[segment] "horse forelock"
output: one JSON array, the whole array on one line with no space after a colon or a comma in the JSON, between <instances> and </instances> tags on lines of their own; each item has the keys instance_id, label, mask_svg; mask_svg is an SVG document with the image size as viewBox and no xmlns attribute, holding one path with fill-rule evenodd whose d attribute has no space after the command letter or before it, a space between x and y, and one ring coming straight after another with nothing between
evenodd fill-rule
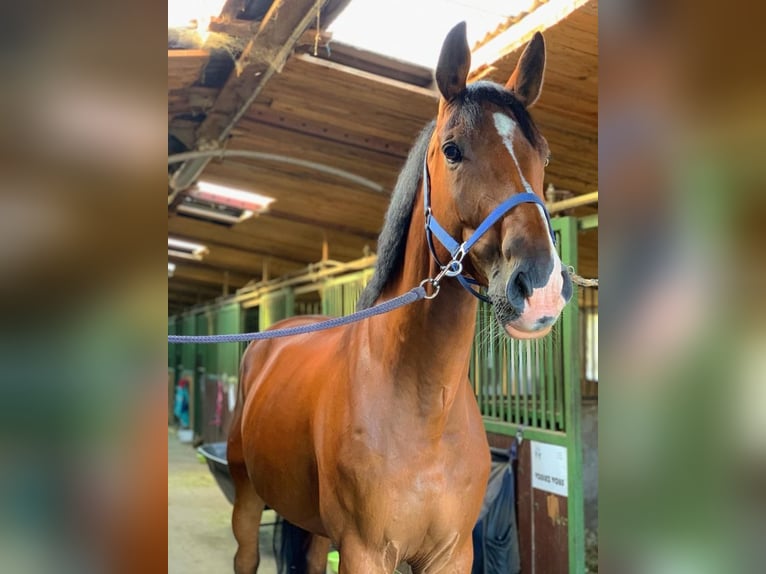
<instances>
[{"instance_id":1,"label":"horse forelock","mask_svg":"<svg viewBox=\"0 0 766 574\"><path fill-rule=\"evenodd\" d=\"M461 123L468 129L476 129L482 116L485 104L490 103L500 107L511 114L524 136L534 147L539 149L544 145L544 141L532 118L527 110L515 96L512 91L508 90L501 85L490 81L479 81L468 85L459 99L455 103L455 111L448 121L448 125Z\"/></svg>"},{"instance_id":2,"label":"horse forelock","mask_svg":"<svg viewBox=\"0 0 766 574\"><path fill-rule=\"evenodd\" d=\"M373 276L363 291L357 304L357 309L364 309L372 306L395 273L401 267L406 246L406 239L411 220L414 203L422 173L422 168L428 145L435 126L435 121L431 121L421 132L411 150L397 180L385 218L384 224L378 239L377 250L377 260Z\"/></svg>"}]
</instances>

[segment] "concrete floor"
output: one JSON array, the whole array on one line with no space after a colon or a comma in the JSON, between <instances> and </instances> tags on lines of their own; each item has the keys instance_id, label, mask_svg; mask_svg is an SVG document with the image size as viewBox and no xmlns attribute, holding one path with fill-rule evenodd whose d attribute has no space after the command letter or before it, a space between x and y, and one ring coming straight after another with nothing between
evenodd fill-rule
<instances>
[{"instance_id":1,"label":"concrete floor","mask_svg":"<svg viewBox=\"0 0 766 574\"><path fill-rule=\"evenodd\" d=\"M232 507L218 487L205 462L199 460L193 446L179 442L174 431L170 429L168 440L168 574L215 574L233 572L232 562L236 547L230 524ZM261 563L258 574L276 574L277 570L272 549L272 526L265 525L260 530ZM263 523L272 523L274 519L273 511L265 511L263 517Z\"/></svg>"}]
</instances>

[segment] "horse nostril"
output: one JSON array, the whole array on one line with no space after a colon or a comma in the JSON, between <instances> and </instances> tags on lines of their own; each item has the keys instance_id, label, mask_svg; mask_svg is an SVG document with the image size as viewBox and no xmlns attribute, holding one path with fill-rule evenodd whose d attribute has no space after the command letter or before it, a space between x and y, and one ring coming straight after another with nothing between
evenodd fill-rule
<instances>
[{"instance_id":1,"label":"horse nostril","mask_svg":"<svg viewBox=\"0 0 766 574\"><path fill-rule=\"evenodd\" d=\"M518 294L524 299L528 299L532 294L533 290L529 279L526 273L520 271L515 278L515 283L517 290Z\"/></svg>"},{"instance_id":2,"label":"horse nostril","mask_svg":"<svg viewBox=\"0 0 766 574\"><path fill-rule=\"evenodd\" d=\"M533 287L529 275L525 272L518 269L510 276L507 286L507 297L510 304L519 311L523 310L526 300L532 295Z\"/></svg>"},{"instance_id":3,"label":"horse nostril","mask_svg":"<svg viewBox=\"0 0 766 574\"><path fill-rule=\"evenodd\" d=\"M573 292L573 287L571 279L568 273L564 270L562 270L561 273L563 281L561 295L565 302L568 302L572 296Z\"/></svg>"}]
</instances>

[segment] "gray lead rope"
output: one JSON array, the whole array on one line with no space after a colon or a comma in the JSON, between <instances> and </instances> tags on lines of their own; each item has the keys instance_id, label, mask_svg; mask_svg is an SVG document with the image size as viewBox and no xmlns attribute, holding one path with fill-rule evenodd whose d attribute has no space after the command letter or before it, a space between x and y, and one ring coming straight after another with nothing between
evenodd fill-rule
<instances>
[{"instance_id":1,"label":"gray lead rope","mask_svg":"<svg viewBox=\"0 0 766 574\"><path fill-rule=\"evenodd\" d=\"M250 333L198 336L168 335L168 343L211 343L244 342L276 338L304 334L332 328L348 324L391 311L398 308L426 298L426 289L421 285L397 297L372 307L358 311L352 314L342 317L330 319L317 323L275 330Z\"/></svg>"},{"instance_id":2,"label":"gray lead rope","mask_svg":"<svg viewBox=\"0 0 766 574\"><path fill-rule=\"evenodd\" d=\"M576 274L574 268L570 265L568 269L572 282L580 286L585 287L598 287L599 283L597 278L593 279L584 278Z\"/></svg>"}]
</instances>

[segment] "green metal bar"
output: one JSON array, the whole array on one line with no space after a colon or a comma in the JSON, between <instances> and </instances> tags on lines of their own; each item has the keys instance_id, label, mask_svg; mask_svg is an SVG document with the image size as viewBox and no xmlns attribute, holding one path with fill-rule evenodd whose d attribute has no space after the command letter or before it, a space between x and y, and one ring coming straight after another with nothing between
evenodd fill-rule
<instances>
[{"instance_id":1,"label":"green metal bar","mask_svg":"<svg viewBox=\"0 0 766 574\"><path fill-rule=\"evenodd\" d=\"M179 378L184 375L193 378L195 363L196 344L181 345L181 367L179 370ZM195 322L194 315L190 313L182 317L181 332L184 335L196 335Z\"/></svg>"},{"instance_id":2,"label":"green metal bar","mask_svg":"<svg viewBox=\"0 0 766 574\"><path fill-rule=\"evenodd\" d=\"M503 420L506 422L510 421L512 417L512 382L509 376L508 362L509 358L509 349L506 340L503 340L501 347L502 355L502 361L500 367L502 375L502 381L504 393L504 413Z\"/></svg>"},{"instance_id":3,"label":"green metal bar","mask_svg":"<svg viewBox=\"0 0 766 574\"><path fill-rule=\"evenodd\" d=\"M565 409L565 402L563 372L562 357L563 351L562 349L563 343L560 336L557 336L556 343L558 348L554 356L555 371L556 377L555 386L555 390L557 394L557 408L556 417L557 429L566 431L566 426L564 417Z\"/></svg>"},{"instance_id":4,"label":"green metal bar","mask_svg":"<svg viewBox=\"0 0 766 574\"><path fill-rule=\"evenodd\" d=\"M598 228L598 214L592 214L590 215L584 216L578 219L578 229L582 231Z\"/></svg>"},{"instance_id":5,"label":"green metal bar","mask_svg":"<svg viewBox=\"0 0 766 574\"><path fill-rule=\"evenodd\" d=\"M193 427L194 431L197 436L202 436L205 428L206 418L204 411L205 381L206 377L206 355L208 351L205 345L195 345L196 349L194 360L194 375L193 382L195 390L194 395L193 407L196 413ZM204 313L198 313L195 317L195 329L196 334L206 334L209 332L207 315Z\"/></svg>"},{"instance_id":6,"label":"green metal bar","mask_svg":"<svg viewBox=\"0 0 766 574\"><path fill-rule=\"evenodd\" d=\"M480 408L483 415L486 414L486 402L481 373L481 365L482 357L480 348L477 343L475 350L474 359L474 382L476 390L476 394L479 401Z\"/></svg>"},{"instance_id":7,"label":"green metal bar","mask_svg":"<svg viewBox=\"0 0 766 574\"><path fill-rule=\"evenodd\" d=\"M537 375L538 371L537 366L537 354L536 350L537 346L537 341L529 341L527 344L527 359L529 362L529 385L532 390L532 421L530 426L540 428L540 421L538 420L537 407Z\"/></svg>"},{"instance_id":8,"label":"green metal bar","mask_svg":"<svg viewBox=\"0 0 766 574\"><path fill-rule=\"evenodd\" d=\"M481 357L480 369L482 380L482 388L486 398L488 416L495 416L494 410L492 389L491 388L491 381L488 375L489 372L488 365L491 359L491 339L492 327L486 320L486 315L485 318L485 323L486 341L483 346Z\"/></svg>"},{"instance_id":9,"label":"green metal bar","mask_svg":"<svg viewBox=\"0 0 766 574\"><path fill-rule=\"evenodd\" d=\"M476 381L475 365L476 359L476 346L475 341L472 347L471 354L469 361L469 379L473 388L475 396L476 396L480 411L482 411L481 399L478 387Z\"/></svg>"},{"instance_id":10,"label":"green metal bar","mask_svg":"<svg viewBox=\"0 0 766 574\"><path fill-rule=\"evenodd\" d=\"M567 446L567 438L564 433L547 431L540 429L522 426L521 428L524 440L533 440L561 446ZM498 421L485 417L484 422L485 431L510 436L515 436L520 425Z\"/></svg>"},{"instance_id":11,"label":"green metal bar","mask_svg":"<svg viewBox=\"0 0 766 574\"><path fill-rule=\"evenodd\" d=\"M496 364L497 360L495 339L496 335L495 325L490 316L485 314L486 328L488 332L488 339L485 348L486 353L484 363L485 386L491 406L491 414L495 420L499 418L497 381L496 372Z\"/></svg>"},{"instance_id":12,"label":"green metal bar","mask_svg":"<svg viewBox=\"0 0 766 574\"><path fill-rule=\"evenodd\" d=\"M469 379L473 387L474 393L477 399L480 411L483 415L483 408L482 399L480 391L480 387L477 380L477 371L476 367L477 361L477 356L479 352L478 347L478 335L481 326L480 315L481 314L477 313L475 327L475 335L473 340L470 360L469 365Z\"/></svg>"},{"instance_id":13,"label":"green metal bar","mask_svg":"<svg viewBox=\"0 0 766 574\"><path fill-rule=\"evenodd\" d=\"M547 428L552 430L555 429L555 418L556 404L554 390L555 387L554 382L555 377L553 353L554 353L553 342L553 335L548 335L545 339L545 358L546 382L548 386L549 407L547 419Z\"/></svg>"},{"instance_id":14,"label":"green metal bar","mask_svg":"<svg viewBox=\"0 0 766 574\"><path fill-rule=\"evenodd\" d=\"M546 388L546 380L544 348L544 341L538 341L535 342L536 348L537 364L538 368L536 381L539 386L539 406L538 427L542 429L546 429L546 409L547 405Z\"/></svg>"},{"instance_id":15,"label":"green metal bar","mask_svg":"<svg viewBox=\"0 0 766 574\"><path fill-rule=\"evenodd\" d=\"M496 418L501 421L504 415L503 400L502 377L501 371L502 367L502 357L501 359L502 348L501 341L496 340L496 327L493 325L493 330L491 346L492 352L492 360L489 362L490 374L492 381L493 395L495 403L496 413Z\"/></svg>"},{"instance_id":16,"label":"green metal bar","mask_svg":"<svg viewBox=\"0 0 766 574\"><path fill-rule=\"evenodd\" d=\"M520 396L522 403L522 409L524 425L525 427L529 427L529 374L528 370L526 349L527 345L527 341L519 341L519 380L523 391Z\"/></svg>"},{"instance_id":17,"label":"green metal bar","mask_svg":"<svg viewBox=\"0 0 766 574\"><path fill-rule=\"evenodd\" d=\"M561 335L563 346L563 369L565 408L565 419L568 465L568 531L569 553L569 572L575 574L584 573L585 567L584 513L581 421L581 386L579 378L579 321L578 316L579 308L576 302L566 306L561 319ZM564 265L577 265L577 223L573 217L560 218L561 248L561 257Z\"/></svg>"},{"instance_id":18,"label":"green metal bar","mask_svg":"<svg viewBox=\"0 0 766 574\"><path fill-rule=\"evenodd\" d=\"M514 384L514 402L515 404L513 421L517 424L521 422L520 399L520 378L517 361L518 355L518 349L519 345L517 341L511 339L510 344L511 353L510 362L512 368Z\"/></svg>"}]
</instances>

